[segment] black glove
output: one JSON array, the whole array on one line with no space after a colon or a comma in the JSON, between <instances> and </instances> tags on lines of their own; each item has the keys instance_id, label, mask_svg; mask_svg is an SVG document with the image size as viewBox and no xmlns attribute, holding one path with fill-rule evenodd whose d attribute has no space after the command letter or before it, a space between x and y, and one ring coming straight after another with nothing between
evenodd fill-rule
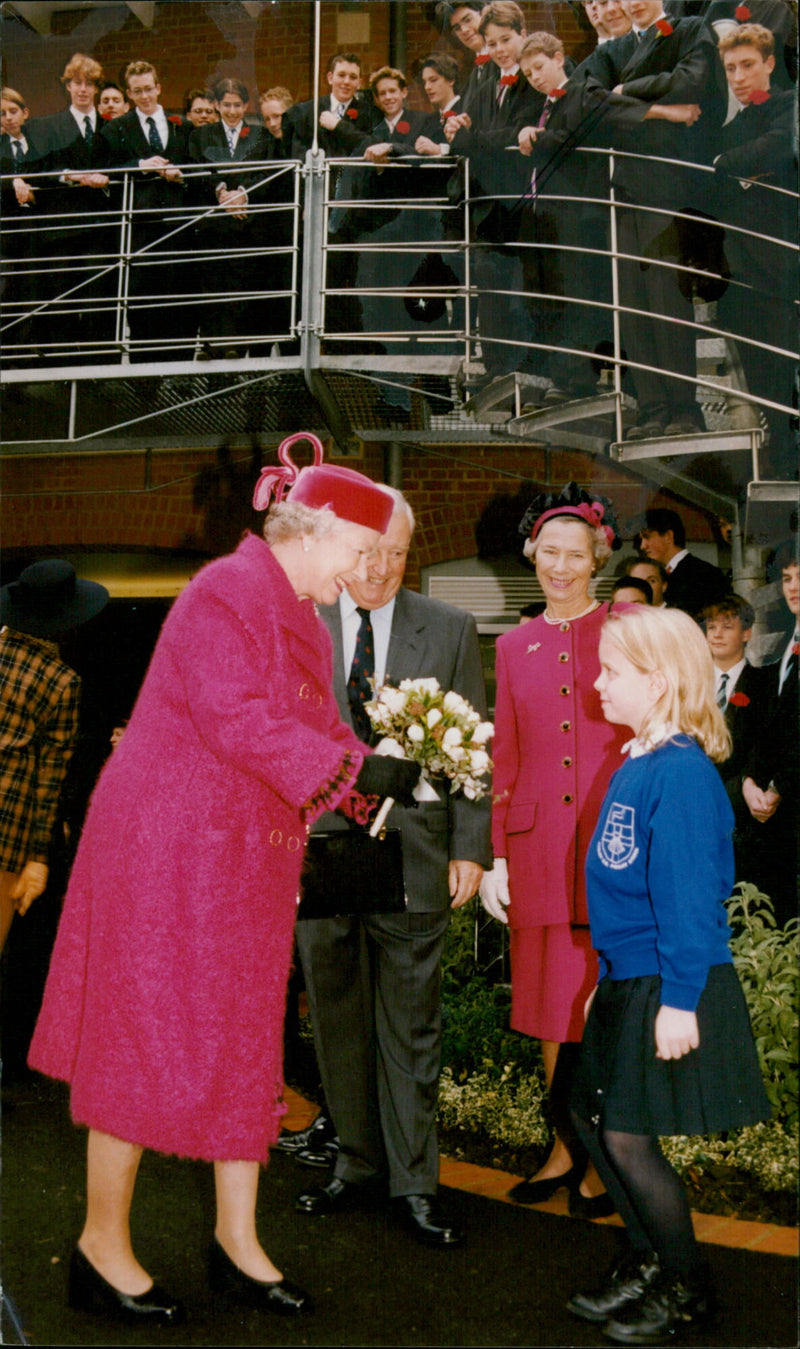
<instances>
[{"instance_id":1,"label":"black glove","mask_svg":"<svg viewBox=\"0 0 800 1349\"><path fill-rule=\"evenodd\" d=\"M400 804L407 807L417 806L412 794L421 772L421 766L414 762L385 755L369 754L364 760L354 785L358 791L365 795L378 795L382 797L391 797Z\"/></svg>"}]
</instances>

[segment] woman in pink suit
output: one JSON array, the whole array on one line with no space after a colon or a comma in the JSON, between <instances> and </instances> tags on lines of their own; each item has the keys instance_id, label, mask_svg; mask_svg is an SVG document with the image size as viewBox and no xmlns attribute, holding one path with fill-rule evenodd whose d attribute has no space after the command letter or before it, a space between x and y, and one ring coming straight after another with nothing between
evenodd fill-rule
<instances>
[{"instance_id":1,"label":"woman in pink suit","mask_svg":"<svg viewBox=\"0 0 800 1349\"><path fill-rule=\"evenodd\" d=\"M519 527L526 537L524 553L533 560L547 603L543 614L497 639L493 835L495 866L480 889L486 911L509 924L512 979L512 1028L540 1039L556 1136L553 1149L537 1176L514 1187L510 1195L519 1202L539 1203L566 1185L573 1215L595 1217L614 1211L595 1172L586 1172L586 1154L574 1134L568 1112L568 1085L583 1027L583 1005L596 982L597 964L589 934L584 875L585 855L612 771L618 766L623 733L605 721L594 685L598 670L598 641L608 606L591 598L590 580L609 558L615 530L604 519L605 505L570 483L559 498L539 497Z\"/></svg>"},{"instance_id":2,"label":"woman in pink suit","mask_svg":"<svg viewBox=\"0 0 800 1349\"><path fill-rule=\"evenodd\" d=\"M283 468L263 470L255 505L263 509L277 492L261 538L248 533L234 554L209 563L187 587L167 617L132 717L95 790L69 886L43 1003L29 1058L32 1067L70 1083L72 1119L89 1127L87 1218L70 1266L69 1305L140 1323L177 1323L185 1313L179 1301L153 1282L132 1251L128 1216L142 1148L215 1162L217 1220L209 1270L213 1293L285 1315L312 1309L307 1293L283 1278L260 1244L254 1224L258 1173L280 1131L283 1018L299 880L308 827L318 814L357 792L381 792L386 761L366 757L363 743L340 721L332 689L331 645L314 605L334 603L348 575L365 576L366 558L388 523L394 505L387 493L355 471L323 465L320 441L299 433L279 447ZM298 472L287 452L293 441L312 440L316 463ZM408 796L408 777L387 786L387 794Z\"/></svg>"}]
</instances>

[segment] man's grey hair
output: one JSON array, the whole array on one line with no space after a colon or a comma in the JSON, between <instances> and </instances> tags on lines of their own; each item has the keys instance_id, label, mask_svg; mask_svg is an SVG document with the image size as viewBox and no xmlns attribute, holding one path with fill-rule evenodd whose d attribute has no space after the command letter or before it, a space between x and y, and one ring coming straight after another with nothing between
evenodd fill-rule
<instances>
[{"instance_id":1,"label":"man's grey hair","mask_svg":"<svg viewBox=\"0 0 800 1349\"><path fill-rule=\"evenodd\" d=\"M405 511L412 534L415 527L415 518L411 507L404 495L400 490L385 484L380 484L381 490L388 494L391 498L394 504L394 512L401 510Z\"/></svg>"}]
</instances>

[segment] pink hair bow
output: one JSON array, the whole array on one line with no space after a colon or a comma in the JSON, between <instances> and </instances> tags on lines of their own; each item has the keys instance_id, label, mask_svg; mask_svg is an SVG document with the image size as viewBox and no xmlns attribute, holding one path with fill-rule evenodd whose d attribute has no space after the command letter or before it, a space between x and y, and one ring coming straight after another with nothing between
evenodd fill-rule
<instances>
[{"instance_id":1,"label":"pink hair bow","mask_svg":"<svg viewBox=\"0 0 800 1349\"><path fill-rule=\"evenodd\" d=\"M298 432L284 439L278 447L277 455L284 467L265 466L262 470L254 491L253 505L256 510L266 510L270 506L274 492L276 504L281 502L285 494L293 486L302 470L297 467L289 453L290 448L299 441L307 441L312 445L314 453L314 467L323 463L323 444L315 434L306 432Z\"/></svg>"}]
</instances>

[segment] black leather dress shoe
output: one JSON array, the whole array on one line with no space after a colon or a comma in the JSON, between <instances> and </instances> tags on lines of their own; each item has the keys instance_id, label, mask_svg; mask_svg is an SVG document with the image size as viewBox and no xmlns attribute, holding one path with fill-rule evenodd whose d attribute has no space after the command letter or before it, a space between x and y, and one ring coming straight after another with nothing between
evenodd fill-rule
<instances>
[{"instance_id":1,"label":"black leather dress shoe","mask_svg":"<svg viewBox=\"0 0 800 1349\"><path fill-rule=\"evenodd\" d=\"M653 1251L645 1254L632 1252L611 1266L602 1285L596 1289L575 1294L567 1304L567 1309L575 1316L585 1321L599 1324L604 1323L640 1300L658 1276L660 1269L658 1258Z\"/></svg>"},{"instance_id":2,"label":"black leather dress shoe","mask_svg":"<svg viewBox=\"0 0 800 1349\"><path fill-rule=\"evenodd\" d=\"M218 1241L214 1240L210 1248L208 1267L213 1307L217 1310L231 1304L243 1305L280 1315L289 1316L313 1312L314 1306L311 1296L299 1286L286 1279L273 1282L265 1282L250 1277L231 1260Z\"/></svg>"},{"instance_id":3,"label":"black leather dress shoe","mask_svg":"<svg viewBox=\"0 0 800 1349\"><path fill-rule=\"evenodd\" d=\"M373 1207L381 1197L377 1184L368 1182L353 1182L334 1177L324 1186L301 1193L295 1201L295 1210L317 1216Z\"/></svg>"},{"instance_id":4,"label":"black leather dress shoe","mask_svg":"<svg viewBox=\"0 0 800 1349\"><path fill-rule=\"evenodd\" d=\"M335 1164L339 1150L339 1142L337 1137L317 1148L311 1147L303 1148L293 1154L294 1160L299 1164L314 1169L330 1169Z\"/></svg>"},{"instance_id":5,"label":"black leather dress shoe","mask_svg":"<svg viewBox=\"0 0 800 1349\"><path fill-rule=\"evenodd\" d=\"M185 1307L156 1283L147 1292L137 1295L129 1295L121 1292L101 1276L79 1247L75 1246L71 1257L68 1280L68 1304L72 1309L109 1316L126 1323L180 1325L185 1319Z\"/></svg>"},{"instance_id":6,"label":"black leather dress shoe","mask_svg":"<svg viewBox=\"0 0 800 1349\"><path fill-rule=\"evenodd\" d=\"M602 1333L617 1344L644 1345L658 1345L670 1343L685 1343L684 1336L708 1323L717 1311L717 1301L706 1271L699 1271L694 1277L666 1273L659 1275L641 1299L607 1320Z\"/></svg>"},{"instance_id":7,"label":"black leather dress shoe","mask_svg":"<svg viewBox=\"0 0 800 1349\"><path fill-rule=\"evenodd\" d=\"M317 1151L334 1139L336 1133L334 1124L324 1112L320 1112L310 1125L303 1130L295 1131L283 1130L280 1135L275 1146L280 1151L295 1156L302 1151L310 1149Z\"/></svg>"},{"instance_id":8,"label":"black leather dress shoe","mask_svg":"<svg viewBox=\"0 0 800 1349\"><path fill-rule=\"evenodd\" d=\"M393 1210L413 1237L426 1245L441 1247L451 1247L459 1245L464 1241L464 1233L456 1224L446 1219L442 1212L436 1195L416 1194L395 1197L392 1201Z\"/></svg>"}]
</instances>

